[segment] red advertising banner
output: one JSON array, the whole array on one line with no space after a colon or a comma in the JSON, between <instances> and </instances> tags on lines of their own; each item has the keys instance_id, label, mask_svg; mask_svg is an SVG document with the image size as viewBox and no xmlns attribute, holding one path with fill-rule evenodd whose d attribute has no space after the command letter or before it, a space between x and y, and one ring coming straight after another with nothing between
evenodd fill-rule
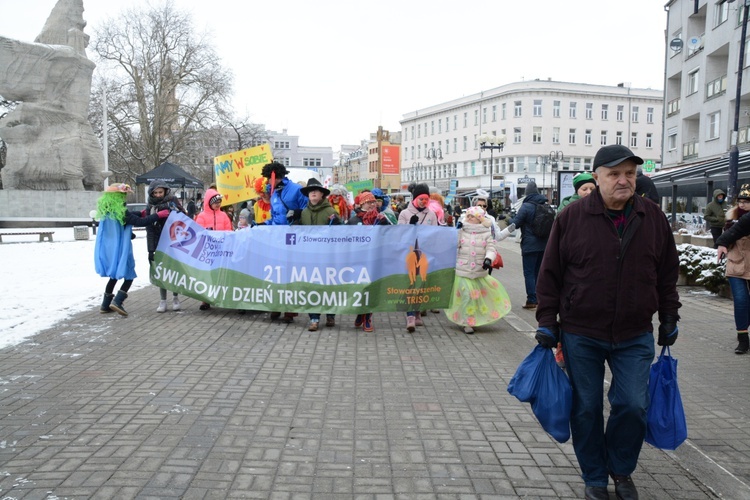
<instances>
[{"instance_id":1,"label":"red advertising banner","mask_svg":"<svg viewBox=\"0 0 750 500\"><path fill-rule=\"evenodd\" d=\"M384 145L382 148L382 174L400 175L400 146L394 145Z\"/></svg>"}]
</instances>

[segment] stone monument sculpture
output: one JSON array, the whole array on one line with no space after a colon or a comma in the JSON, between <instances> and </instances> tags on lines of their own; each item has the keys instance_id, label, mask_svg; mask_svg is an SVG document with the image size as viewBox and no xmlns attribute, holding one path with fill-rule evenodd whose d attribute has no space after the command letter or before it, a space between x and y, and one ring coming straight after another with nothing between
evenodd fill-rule
<instances>
[{"instance_id":1,"label":"stone monument sculpture","mask_svg":"<svg viewBox=\"0 0 750 500\"><path fill-rule=\"evenodd\" d=\"M7 100L20 102L15 109L0 121L0 136L7 144L6 164L0 172L4 189L17 190L100 190L102 186L104 158L101 145L88 120L92 74L96 65L87 58L85 50L90 39L83 31L86 24L83 18L83 0L58 0L42 30L33 43L23 42L0 36L0 95Z\"/></svg>"}]
</instances>

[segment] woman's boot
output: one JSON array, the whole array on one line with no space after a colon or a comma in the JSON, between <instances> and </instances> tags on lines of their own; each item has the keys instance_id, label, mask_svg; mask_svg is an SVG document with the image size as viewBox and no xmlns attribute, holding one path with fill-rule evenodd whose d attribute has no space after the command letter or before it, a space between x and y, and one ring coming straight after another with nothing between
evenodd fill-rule
<instances>
[{"instance_id":1,"label":"woman's boot","mask_svg":"<svg viewBox=\"0 0 750 500\"><path fill-rule=\"evenodd\" d=\"M129 295L125 291L119 290L113 301L110 305L110 309L115 311L124 316L128 316L127 312L124 308L123 303Z\"/></svg>"},{"instance_id":2,"label":"woman's boot","mask_svg":"<svg viewBox=\"0 0 750 500\"><path fill-rule=\"evenodd\" d=\"M740 333L739 331L737 336L738 340L738 345L735 350L735 354L743 354L747 353L750 349L750 340L747 331Z\"/></svg>"},{"instance_id":3,"label":"woman's boot","mask_svg":"<svg viewBox=\"0 0 750 500\"><path fill-rule=\"evenodd\" d=\"M110 309L110 305L114 297L114 294L110 293L105 293L103 297L103 300L100 309L100 313L109 313L113 311Z\"/></svg>"}]
</instances>

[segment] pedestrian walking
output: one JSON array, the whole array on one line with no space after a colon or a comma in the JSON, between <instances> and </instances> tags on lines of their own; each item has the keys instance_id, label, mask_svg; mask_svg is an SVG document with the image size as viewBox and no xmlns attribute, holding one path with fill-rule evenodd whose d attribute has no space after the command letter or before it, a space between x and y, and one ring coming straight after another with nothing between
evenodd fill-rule
<instances>
[{"instance_id":1,"label":"pedestrian walking","mask_svg":"<svg viewBox=\"0 0 750 500\"><path fill-rule=\"evenodd\" d=\"M646 433L646 417L649 404L648 384L650 367L654 359L653 315L659 313L658 345L671 346L677 338L680 303L676 285L679 269L679 261L671 229L659 206L635 194L636 166L644 162L624 145L611 145L600 148L595 156L593 166L598 187L592 194L570 205L558 215L553 225L537 282L538 307L535 314L538 324L536 339L544 348L554 348L561 339L572 390L572 408L570 423L573 445L585 485L585 499L608 500L608 479L613 478L617 498L638 499L638 493L632 478ZM603 413L605 362L611 371L609 416L605 426Z\"/></svg>"},{"instance_id":2,"label":"pedestrian walking","mask_svg":"<svg viewBox=\"0 0 750 500\"><path fill-rule=\"evenodd\" d=\"M549 205L547 198L539 193L536 183L530 181L526 186L524 200L516 216L510 222L522 231L521 242L522 263L526 295L526 302L522 307L526 309L535 309L537 305L536 283L549 235L545 235L535 230L535 217L538 210L542 210Z\"/></svg>"},{"instance_id":3,"label":"pedestrian walking","mask_svg":"<svg viewBox=\"0 0 750 500\"><path fill-rule=\"evenodd\" d=\"M725 274L729 282L733 301L735 326L736 326L738 344L734 351L737 354L746 354L750 349L748 330L750 323L750 225L747 217L743 218L750 210L750 184L743 184L737 196L737 205L727 210L725 231L717 240L718 247L717 252L719 262L726 257L726 269ZM743 226L747 226L747 233L745 233ZM742 224L738 224L740 220L744 220Z\"/></svg>"},{"instance_id":4,"label":"pedestrian walking","mask_svg":"<svg viewBox=\"0 0 750 500\"><path fill-rule=\"evenodd\" d=\"M475 207L468 208L463 226L458 231L458 245L455 278L450 306L445 310L447 318L454 323L463 327L464 333L473 334L475 328L497 322L511 310L510 298L502 284L489 274L493 262L498 254L494 238L491 233L491 222L483 208ZM514 228L505 228L497 237L498 242L506 238Z\"/></svg>"}]
</instances>

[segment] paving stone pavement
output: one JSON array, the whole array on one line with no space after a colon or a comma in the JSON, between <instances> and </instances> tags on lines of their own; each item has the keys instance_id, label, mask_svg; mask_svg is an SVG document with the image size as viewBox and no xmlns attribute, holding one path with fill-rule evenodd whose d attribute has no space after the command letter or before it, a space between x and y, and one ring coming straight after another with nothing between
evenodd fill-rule
<instances>
[{"instance_id":1,"label":"paving stone pavement","mask_svg":"<svg viewBox=\"0 0 750 500\"><path fill-rule=\"evenodd\" d=\"M517 366L533 347L534 314L519 307L525 300L518 244L502 242L505 269L494 272L510 292L514 311L497 324L467 336L441 314L429 313L414 335L406 332L403 313L375 313L375 332L365 333L353 327L353 316L338 316L336 326L308 333L303 315L290 325L270 320L268 314L216 309L200 312L196 300L183 298L183 311L157 314L158 292L152 287L132 292L127 304L131 316L101 315L96 309L76 315L20 345L0 350L0 499L171 499L261 498L266 499L456 499L582 498L583 487L570 442L560 445L542 431L528 407L509 395L505 389ZM679 380L689 425L689 440L675 452L664 452L645 445L634 478L643 499L750 498L750 433L746 424L750 356L735 356L731 301L682 287L680 336L671 353L679 360Z\"/></svg>"}]
</instances>

